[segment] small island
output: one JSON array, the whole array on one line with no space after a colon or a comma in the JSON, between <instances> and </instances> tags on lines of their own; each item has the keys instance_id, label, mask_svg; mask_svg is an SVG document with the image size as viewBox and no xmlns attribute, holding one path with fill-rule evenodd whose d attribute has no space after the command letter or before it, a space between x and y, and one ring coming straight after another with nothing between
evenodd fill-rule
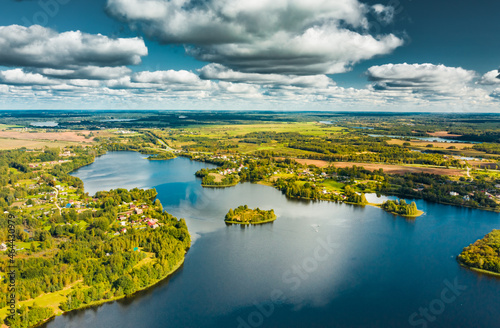
<instances>
[{"instance_id":1,"label":"small island","mask_svg":"<svg viewBox=\"0 0 500 328\"><path fill-rule=\"evenodd\" d=\"M229 173L225 170L219 172L216 170L201 169L195 173L196 176L202 178L202 187L220 187L218 188L231 187L237 185L240 180L237 174Z\"/></svg>"},{"instance_id":2,"label":"small island","mask_svg":"<svg viewBox=\"0 0 500 328\"><path fill-rule=\"evenodd\" d=\"M401 216L408 218L415 218L423 214L425 212L418 210L415 201L409 204L404 200L397 200L393 201L389 200L379 206L384 210L393 214Z\"/></svg>"},{"instance_id":3,"label":"small island","mask_svg":"<svg viewBox=\"0 0 500 328\"><path fill-rule=\"evenodd\" d=\"M478 240L474 243L464 248L461 254L457 258L457 259L461 265L473 270L494 275L500 275L500 230L494 230L482 239Z\"/></svg>"},{"instance_id":4,"label":"small island","mask_svg":"<svg viewBox=\"0 0 500 328\"><path fill-rule=\"evenodd\" d=\"M231 208L227 214L226 213L225 220L226 224L240 224L244 225L253 224L262 224L271 222L277 219L273 209L269 210L261 210L258 208L254 209L250 209L247 205L242 205L244 206L240 206L233 211Z\"/></svg>"}]
</instances>

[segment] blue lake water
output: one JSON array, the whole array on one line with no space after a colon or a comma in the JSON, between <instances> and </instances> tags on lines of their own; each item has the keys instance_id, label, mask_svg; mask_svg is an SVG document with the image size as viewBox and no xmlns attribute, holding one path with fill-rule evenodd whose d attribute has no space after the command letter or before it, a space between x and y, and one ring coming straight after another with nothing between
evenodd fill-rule
<instances>
[{"instance_id":1,"label":"blue lake water","mask_svg":"<svg viewBox=\"0 0 500 328\"><path fill-rule=\"evenodd\" d=\"M63 315L48 323L45 327L230 327L238 328L265 327L499 327L500 279L470 271L459 266L455 259L464 247L500 226L500 214L429 203L418 199L417 204L426 214L413 221L394 216L374 207L363 207L332 203L290 200L271 187L247 183L224 189L203 189L194 174L196 170L210 165L181 158L165 161L147 161L141 154L133 152L111 152L73 173L84 181L86 192L122 187L155 187L166 211L176 216L185 218L194 241L182 268L170 278L134 297ZM263 209L273 208L278 217L275 223L252 227L226 226L223 221L227 210L245 204Z\"/></svg>"}]
</instances>

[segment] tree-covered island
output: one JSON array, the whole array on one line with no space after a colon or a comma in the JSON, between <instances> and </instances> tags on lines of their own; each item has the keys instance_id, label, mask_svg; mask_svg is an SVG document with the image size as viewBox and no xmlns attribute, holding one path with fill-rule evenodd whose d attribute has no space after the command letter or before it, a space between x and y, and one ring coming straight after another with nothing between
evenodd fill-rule
<instances>
[{"instance_id":1,"label":"tree-covered island","mask_svg":"<svg viewBox=\"0 0 500 328\"><path fill-rule=\"evenodd\" d=\"M457 258L460 263L464 266L474 270L497 275L500 275L500 230L494 230L482 239L478 240L474 243L464 248L462 252Z\"/></svg>"},{"instance_id":2,"label":"tree-covered island","mask_svg":"<svg viewBox=\"0 0 500 328\"><path fill-rule=\"evenodd\" d=\"M269 210L261 210L258 208L254 209L250 209L247 205L242 205L244 206L240 206L234 210L232 209L229 210L225 217L225 222L228 224L261 224L271 222L277 219L273 209Z\"/></svg>"},{"instance_id":3,"label":"tree-covered island","mask_svg":"<svg viewBox=\"0 0 500 328\"><path fill-rule=\"evenodd\" d=\"M418 210L415 201L410 204L406 203L406 201L402 199L403 200L394 200L396 201L389 200L380 205L381 208L388 212L405 217L410 218L415 218L423 214L425 212Z\"/></svg>"}]
</instances>

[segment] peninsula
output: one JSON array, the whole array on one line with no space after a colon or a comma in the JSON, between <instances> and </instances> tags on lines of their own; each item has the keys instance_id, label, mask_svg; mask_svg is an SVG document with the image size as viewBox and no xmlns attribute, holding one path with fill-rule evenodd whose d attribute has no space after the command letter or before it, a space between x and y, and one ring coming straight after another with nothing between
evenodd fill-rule
<instances>
[{"instance_id":1,"label":"peninsula","mask_svg":"<svg viewBox=\"0 0 500 328\"><path fill-rule=\"evenodd\" d=\"M500 230L494 230L483 238L464 248L462 252L457 258L460 264L472 270L496 275L500 275Z\"/></svg>"}]
</instances>

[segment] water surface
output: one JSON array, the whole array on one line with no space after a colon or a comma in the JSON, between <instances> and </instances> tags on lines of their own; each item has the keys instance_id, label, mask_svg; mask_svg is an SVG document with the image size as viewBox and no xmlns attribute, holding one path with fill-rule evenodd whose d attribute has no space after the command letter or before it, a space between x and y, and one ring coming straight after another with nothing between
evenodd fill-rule
<instances>
[{"instance_id":1,"label":"water surface","mask_svg":"<svg viewBox=\"0 0 500 328\"><path fill-rule=\"evenodd\" d=\"M237 328L260 327L422 327L426 321L429 327L498 327L500 294L500 280L461 268L454 259L464 247L500 225L499 214L417 201L417 206L427 213L415 220L406 220L370 206L363 207L325 202L309 202L286 199L280 192L270 187L247 183L224 189L203 189L193 173L200 168L210 166L183 158L165 161L148 161L140 154L132 152L113 152L97 159L94 163L75 172L84 182L88 192L119 187L155 187L166 210L178 217L184 217L195 240L182 268L169 279L135 297L64 315L49 323L45 327L232 327ZM278 219L271 224L250 227L226 226L223 221L227 210L245 204L263 209L274 209ZM456 282L467 289L459 291L450 303L441 302L441 294L450 297L447 284ZM433 305L436 315L431 314L432 322L418 315L410 324L409 319L413 313ZM273 304L276 295L281 295ZM443 303L444 308L435 308Z\"/></svg>"}]
</instances>

